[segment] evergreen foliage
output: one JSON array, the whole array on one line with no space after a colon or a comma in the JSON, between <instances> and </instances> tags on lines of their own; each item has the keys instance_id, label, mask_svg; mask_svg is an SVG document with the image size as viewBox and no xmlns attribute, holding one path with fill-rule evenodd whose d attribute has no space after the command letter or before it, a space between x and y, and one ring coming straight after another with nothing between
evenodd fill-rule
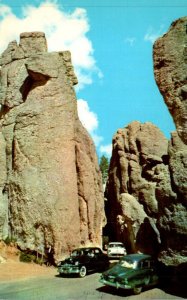
<instances>
[{"instance_id":1,"label":"evergreen foliage","mask_svg":"<svg viewBox=\"0 0 187 300\"><path fill-rule=\"evenodd\" d=\"M107 157L103 155L102 155L100 159L100 163L99 164L102 175L102 179L104 185L105 184L107 180L108 176L109 162Z\"/></svg>"}]
</instances>

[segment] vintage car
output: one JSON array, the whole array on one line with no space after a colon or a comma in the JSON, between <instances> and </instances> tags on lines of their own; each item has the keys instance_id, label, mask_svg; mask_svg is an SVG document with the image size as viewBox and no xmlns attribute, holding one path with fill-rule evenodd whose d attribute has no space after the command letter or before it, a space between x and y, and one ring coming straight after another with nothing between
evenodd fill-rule
<instances>
[{"instance_id":1,"label":"vintage car","mask_svg":"<svg viewBox=\"0 0 187 300\"><path fill-rule=\"evenodd\" d=\"M88 272L95 271L102 271L106 270L109 266L109 260L106 254L104 254L100 248L96 247L87 247L83 248L79 248L72 251L71 256L63 261L62 260L58 266L58 271L60 275L67 274L76 274L80 276L81 278L85 277Z\"/></svg>"},{"instance_id":2,"label":"vintage car","mask_svg":"<svg viewBox=\"0 0 187 300\"><path fill-rule=\"evenodd\" d=\"M102 274L99 281L104 284L110 286L117 288L128 289L132 289L135 295L141 293L142 288L156 285L158 282L158 275L156 269L155 263L150 255L142 254L131 254L125 256L114 266Z\"/></svg>"},{"instance_id":3,"label":"vintage car","mask_svg":"<svg viewBox=\"0 0 187 300\"><path fill-rule=\"evenodd\" d=\"M107 254L109 258L118 258L123 256L126 255L126 250L123 244L124 243L118 242L110 242L107 247Z\"/></svg>"}]
</instances>

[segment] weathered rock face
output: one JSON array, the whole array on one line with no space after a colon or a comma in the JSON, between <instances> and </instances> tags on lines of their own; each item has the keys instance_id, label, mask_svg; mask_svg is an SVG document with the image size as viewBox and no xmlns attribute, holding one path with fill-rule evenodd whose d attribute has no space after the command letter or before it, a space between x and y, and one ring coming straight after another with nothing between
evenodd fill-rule
<instances>
[{"instance_id":1,"label":"weathered rock face","mask_svg":"<svg viewBox=\"0 0 187 300\"><path fill-rule=\"evenodd\" d=\"M101 232L104 218L102 182L94 146L92 140L78 119L76 98L73 87L77 80L72 67L70 54L68 51L47 53L45 34L38 32L21 34L19 46L16 42L10 43L7 49L0 58L1 69L0 96L1 109L0 156L0 204L1 208L0 219L0 235L2 239L9 235L16 239L19 246L23 249L46 251L50 247L54 252L55 258L77 246L90 244L101 244Z\"/></svg>"},{"instance_id":2,"label":"weathered rock face","mask_svg":"<svg viewBox=\"0 0 187 300\"><path fill-rule=\"evenodd\" d=\"M176 194L176 198L171 198L165 203L160 205L160 215L158 221L163 242L163 249L160 254L163 261L175 264L182 262L187 258L187 172L187 88L187 16L173 22L168 32L162 37L157 40L154 45L154 51L153 55L154 59L154 71L157 84L162 94L176 125L177 132L172 133L168 154L169 156L169 167L172 187Z\"/></svg>"},{"instance_id":3,"label":"weathered rock face","mask_svg":"<svg viewBox=\"0 0 187 300\"><path fill-rule=\"evenodd\" d=\"M187 77L187 17L184 17L172 23L172 24L168 32L162 37L157 40L154 45L154 50L153 54L154 58L154 72L156 81L161 93L163 96L166 104L174 120L177 130L178 134L184 143L187 144Z\"/></svg>"},{"instance_id":4,"label":"weathered rock face","mask_svg":"<svg viewBox=\"0 0 187 300\"><path fill-rule=\"evenodd\" d=\"M158 214L158 199L156 194L156 190L161 193L167 190L167 197L173 196L173 192L171 188L167 157L168 149L168 141L157 127L150 123L142 124L138 122L133 122L123 129L118 130L117 134L113 137L113 152L110 165L108 186L106 192L109 222L110 232L114 233L111 239L116 237L125 243L129 251L140 251L154 253L156 247L158 248L160 244L160 235L156 225ZM147 228L145 232L145 227Z\"/></svg>"},{"instance_id":5,"label":"weathered rock face","mask_svg":"<svg viewBox=\"0 0 187 300\"><path fill-rule=\"evenodd\" d=\"M187 16L173 23L168 33L158 39L154 45L154 68L156 81L172 116L176 124L177 132L173 132L169 141L165 138L158 128L149 123L141 124L138 122L133 122L125 128L119 130L113 139L113 150L109 173L109 179L106 194L107 201L106 208L108 220L108 229L112 239L122 240L126 245L129 251L140 251L158 255L161 261L167 265L178 265L187 261L187 148L187 55L187 30L186 32Z\"/></svg>"}]
</instances>

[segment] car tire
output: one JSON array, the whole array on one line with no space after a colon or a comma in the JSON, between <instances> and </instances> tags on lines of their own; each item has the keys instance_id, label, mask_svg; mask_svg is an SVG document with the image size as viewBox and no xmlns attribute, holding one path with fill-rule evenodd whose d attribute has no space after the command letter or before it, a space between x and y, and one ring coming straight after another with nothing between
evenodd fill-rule
<instances>
[{"instance_id":1,"label":"car tire","mask_svg":"<svg viewBox=\"0 0 187 300\"><path fill-rule=\"evenodd\" d=\"M84 278L86 276L87 272L87 270L85 266L82 266L79 271L79 277Z\"/></svg>"},{"instance_id":2,"label":"car tire","mask_svg":"<svg viewBox=\"0 0 187 300\"><path fill-rule=\"evenodd\" d=\"M142 290L142 287L140 286L138 287L134 287L133 289L133 293L136 295L140 294Z\"/></svg>"}]
</instances>

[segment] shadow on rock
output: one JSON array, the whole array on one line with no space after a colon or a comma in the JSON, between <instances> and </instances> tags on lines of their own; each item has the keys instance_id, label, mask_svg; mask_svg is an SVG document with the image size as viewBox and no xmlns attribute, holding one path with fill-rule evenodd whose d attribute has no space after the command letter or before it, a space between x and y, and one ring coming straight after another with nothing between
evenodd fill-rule
<instances>
[{"instance_id":1,"label":"shadow on rock","mask_svg":"<svg viewBox=\"0 0 187 300\"><path fill-rule=\"evenodd\" d=\"M160 288L166 292L172 295L181 297L185 299L187 299L187 263L183 263L178 266L165 266L161 263L159 267L160 281Z\"/></svg>"}]
</instances>

